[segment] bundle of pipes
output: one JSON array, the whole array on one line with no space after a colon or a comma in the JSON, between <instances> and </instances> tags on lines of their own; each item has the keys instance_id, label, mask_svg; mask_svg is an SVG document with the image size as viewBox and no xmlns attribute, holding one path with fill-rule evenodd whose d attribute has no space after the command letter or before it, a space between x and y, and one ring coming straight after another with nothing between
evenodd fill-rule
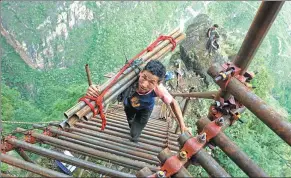
<instances>
[{"instance_id":1,"label":"bundle of pipes","mask_svg":"<svg viewBox=\"0 0 291 178\"><path fill-rule=\"evenodd\" d=\"M104 97L103 104L104 106L114 99L127 88L138 78L139 68L143 68L150 60L156 59L160 59L166 55L171 49L174 45L167 40L162 42L161 42L151 51L145 53L139 57L142 62L130 67L121 74L117 81L107 92ZM90 107L85 104L85 102L81 101L64 113L67 120L63 122L59 125L61 128L73 126L77 121L83 118L86 120L90 119L93 115L93 113L90 108ZM176 42L178 44L185 38L185 34L181 32L179 28L174 29L168 36L171 36ZM114 78L114 76L100 87L101 92L107 87ZM91 103L96 108L96 103L92 100Z\"/></svg>"}]
</instances>

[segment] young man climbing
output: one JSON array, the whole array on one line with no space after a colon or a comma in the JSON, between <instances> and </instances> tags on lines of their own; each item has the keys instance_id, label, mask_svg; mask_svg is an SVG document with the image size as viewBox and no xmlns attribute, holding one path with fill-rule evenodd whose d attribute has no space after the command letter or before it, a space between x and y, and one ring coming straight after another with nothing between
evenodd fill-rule
<instances>
[{"instance_id":1,"label":"young man climbing","mask_svg":"<svg viewBox=\"0 0 291 178\"><path fill-rule=\"evenodd\" d=\"M153 60L148 62L144 69L140 72L138 80L130 87L125 91L123 92L124 96L123 100L124 108L127 118L130 130L131 141L137 143L142 131L146 125L149 119L155 104L155 97L159 97L165 103L170 105L178 121L182 133L187 130L184 122L181 110L177 102L169 93L162 83L164 79L166 72L165 66L157 60ZM99 90L98 86L92 85L88 89L86 95L96 97L99 95Z\"/></svg>"}]
</instances>

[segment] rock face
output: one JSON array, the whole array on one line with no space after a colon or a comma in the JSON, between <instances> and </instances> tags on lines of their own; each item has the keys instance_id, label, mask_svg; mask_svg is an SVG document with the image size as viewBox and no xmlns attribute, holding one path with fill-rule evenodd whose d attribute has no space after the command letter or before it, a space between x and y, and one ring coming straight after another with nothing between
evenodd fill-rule
<instances>
[{"instance_id":1,"label":"rock face","mask_svg":"<svg viewBox=\"0 0 291 178\"><path fill-rule=\"evenodd\" d=\"M227 56L226 58L219 54L219 50L211 54L213 55L209 57L206 47L206 43L208 39L206 35L208 28L214 24L209 18L206 14L200 14L190 21L190 23L187 28L186 33L186 39L181 43L180 48L181 56L180 56L188 70L192 70L204 78L204 82L208 85L212 82L212 78L206 73L208 69L213 62L223 63L227 60ZM217 28L220 34L220 39L219 43L221 47L221 41L226 38L225 32L221 28Z\"/></svg>"}]
</instances>

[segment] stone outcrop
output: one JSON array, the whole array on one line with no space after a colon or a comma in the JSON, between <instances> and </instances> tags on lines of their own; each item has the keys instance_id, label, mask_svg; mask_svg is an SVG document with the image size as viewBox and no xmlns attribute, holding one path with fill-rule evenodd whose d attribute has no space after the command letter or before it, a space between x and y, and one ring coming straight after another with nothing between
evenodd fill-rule
<instances>
[{"instance_id":1,"label":"stone outcrop","mask_svg":"<svg viewBox=\"0 0 291 178\"><path fill-rule=\"evenodd\" d=\"M180 51L181 55L180 56L188 70L191 70L200 75L204 80L207 85L212 82L212 77L208 76L207 71L211 64L214 62L222 63L228 60L227 57L223 57L223 56L219 54L219 50L213 53L212 56L209 56L206 47L206 43L208 39L206 35L208 28L214 24L206 14L200 14L192 19L187 27L186 32L186 39L181 43L180 47ZM221 41L226 38L226 34L224 30L220 28L218 28L220 35L220 40L219 42L221 47Z\"/></svg>"}]
</instances>

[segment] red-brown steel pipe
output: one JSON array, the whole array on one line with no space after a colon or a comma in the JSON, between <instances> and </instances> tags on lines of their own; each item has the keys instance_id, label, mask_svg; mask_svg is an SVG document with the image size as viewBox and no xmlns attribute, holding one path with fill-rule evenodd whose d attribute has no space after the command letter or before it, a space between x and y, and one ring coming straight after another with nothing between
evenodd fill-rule
<instances>
[{"instance_id":1,"label":"red-brown steel pipe","mask_svg":"<svg viewBox=\"0 0 291 178\"><path fill-rule=\"evenodd\" d=\"M92 140L94 140L98 142L103 142L105 143L114 145L120 147L127 149L129 149L140 152L149 154L155 156L158 154L156 153L155 152L144 149L138 147L134 147L129 145L123 144L119 142L115 141L116 142L106 139L108 138L104 138L94 137L90 135L86 135L78 132L70 132L72 133L83 137L88 138ZM120 140L120 138L117 139Z\"/></svg>"},{"instance_id":2,"label":"red-brown steel pipe","mask_svg":"<svg viewBox=\"0 0 291 178\"><path fill-rule=\"evenodd\" d=\"M231 177L214 159L214 158L209 155L203 148L194 155L195 160L199 163L210 176L211 177Z\"/></svg>"},{"instance_id":3,"label":"red-brown steel pipe","mask_svg":"<svg viewBox=\"0 0 291 178\"><path fill-rule=\"evenodd\" d=\"M11 144L17 146L15 147L20 147L24 149L35 153L41 155L55 159L64 162L69 163L73 165L100 173L115 177L136 177L133 175L117 171L101 166L98 165L94 163L86 161L73 157L65 155L55 151L50 150L31 144L16 139L12 139L14 138L6 140Z\"/></svg>"},{"instance_id":4,"label":"red-brown steel pipe","mask_svg":"<svg viewBox=\"0 0 291 178\"><path fill-rule=\"evenodd\" d=\"M251 91L243 84L240 81L233 77L234 78L231 78L226 88L227 91L231 93L234 97L236 99L253 113L263 122L279 136L287 143L291 146L291 125L288 121L287 123L287 118L283 117L281 114L276 111L266 103L259 97ZM213 66L209 68L208 72L211 77L215 78L221 69L221 67L217 65L211 65Z\"/></svg>"},{"instance_id":5,"label":"red-brown steel pipe","mask_svg":"<svg viewBox=\"0 0 291 178\"><path fill-rule=\"evenodd\" d=\"M84 152L88 153L95 156L103 158L107 160L112 160L125 164L132 166L139 167L137 168L142 168L146 166L150 168L152 170L156 170L156 167L153 167L146 164L142 162L134 161L124 157L120 157L109 153L107 153L97 150L90 148L89 148L65 141L55 138L51 137L41 134L35 133L30 134L37 139L45 141L50 142L63 146L68 147Z\"/></svg>"},{"instance_id":6,"label":"red-brown steel pipe","mask_svg":"<svg viewBox=\"0 0 291 178\"><path fill-rule=\"evenodd\" d=\"M233 61L236 66L242 69L240 73L240 74L244 74L248 67L256 52L264 38L271 26L277 15L284 3L284 1L263 1L260 6L252 23L249 29L240 49L234 61Z\"/></svg>"},{"instance_id":7,"label":"red-brown steel pipe","mask_svg":"<svg viewBox=\"0 0 291 178\"><path fill-rule=\"evenodd\" d=\"M129 129L128 123L127 123L120 121L115 121L111 119L110 120L108 116L107 119L107 125L111 125L117 127L125 128ZM147 131L143 133L145 133L149 132L156 133L164 135L167 135L167 131L165 130L163 131L157 130L157 128L154 129L149 127L148 126L147 124L143 131ZM169 136L176 139L178 138L178 135L177 134L169 133ZM99 119L91 118L90 121L101 123L102 121Z\"/></svg>"},{"instance_id":8,"label":"red-brown steel pipe","mask_svg":"<svg viewBox=\"0 0 291 178\"><path fill-rule=\"evenodd\" d=\"M88 148L92 148L97 150L102 151L113 154L117 156L121 156L125 158L129 158L130 159L144 162L149 164L156 165L156 166L159 165L159 161L157 160L155 161L151 159L146 158L143 157L145 157L145 153L139 152L135 152L128 149L124 152L119 150L123 150L122 149L106 144L101 144L107 146L100 146L100 143L96 142L99 144L94 144L83 141L77 140L78 139L73 139L69 137L63 136L58 136L59 139L73 143L84 146ZM150 158L150 157L154 158L156 156L150 155L147 156ZM121 165L125 165L123 162ZM114 147L114 149L111 148ZM130 152L132 153L127 153Z\"/></svg>"},{"instance_id":9,"label":"red-brown steel pipe","mask_svg":"<svg viewBox=\"0 0 291 178\"><path fill-rule=\"evenodd\" d=\"M146 137L141 135L141 138L139 138L139 141L145 143L160 147L166 147L167 145L165 143L157 141L155 141L151 140L156 138L148 136L147 137L148 139L144 138ZM131 135L127 134L116 132L109 130L105 129L105 130L101 132L116 136L129 139ZM100 131L100 128L99 128L92 126L87 125L80 123L78 123L74 124L78 127L89 129L95 131ZM170 148L176 151L178 150L178 144L170 141L169 144L170 142L169 148ZM165 139L164 142L166 141Z\"/></svg>"},{"instance_id":10,"label":"red-brown steel pipe","mask_svg":"<svg viewBox=\"0 0 291 178\"><path fill-rule=\"evenodd\" d=\"M1 153L0 156L1 162L3 162L16 167L29 171L42 176L47 177L73 177L50 169L44 167L38 166L40 165L35 164L10 156L6 154Z\"/></svg>"},{"instance_id":11,"label":"red-brown steel pipe","mask_svg":"<svg viewBox=\"0 0 291 178\"><path fill-rule=\"evenodd\" d=\"M233 160L235 164L241 168L249 177L270 177L255 163L233 142L222 132L220 132L217 136L211 139L211 141L221 149L227 156ZM201 119L196 123L199 130L203 129L207 124L211 122L207 117Z\"/></svg>"},{"instance_id":12,"label":"red-brown steel pipe","mask_svg":"<svg viewBox=\"0 0 291 178\"><path fill-rule=\"evenodd\" d=\"M130 141L123 139L125 138L119 138L115 136L109 136L106 134L89 130L83 129L72 127L73 128L68 128L69 131L71 131L88 135L101 138L106 139L120 143L134 147L143 148L143 149L155 152L160 152L162 149L156 146L151 145L143 143L136 144L132 142L128 142Z\"/></svg>"},{"instance_id":13,"label":"red-brown steel pipe","mask_svg":"<svg viewBox=\"0 0 291 178\"><path fill-rule=\"evenodd\" d=\"M182 93L171 93L172 96L179 97L183 97L198 98L210 99L214 99L218 92L219 91L210 91L206 92L198 92Z\"/></svg>"},{"instance_id":14,"label":"red-brown steel pipe","mask_svg":"<svg viewBox=\"0 0 291 178\"><path fill-rule=\"evenodd\" d=\"M27 155L24 150L20 148L16 148L15 150L24 160L28 162L35 163L35 162L30 159Z\"/></svg>"},{"instance_id":15,"label":"red-brown steel pipe","mask_svg":"<svg viewBox=\"0 0 291 178\"><path fill-rule=\"evenodd\" d=\"M142 133L145 138L152 138L150 139L154 138L155 140L163 142L168 136L164 134L160 134L151 132L144 130L143 129ZM119 126L120 127L116 126L118 127L114 126L108 125L107 126L106 128L110 130L115 131L122 133L129 134L129 130L131 130L127 127L123 127ZM102 123L98 123L90 121L83 121L82 123L89 125L96 126L99 128L101 128ZM169 139L175 142L177 141L177 138L172 138L170 137Z\"/></svg>"},{"instance_id":16,"label":"red-brown steel pipe","mask_svg":"<svg viewBox=\"0 0 291 178\"><path fill-rule=\"evenodd\" d=\"M75 140L77 140L92 144L94 145L98 145L102 147L102 148L99 148L99 150L104 151L108 150L109 153L111 149L112 150L115 150L124 153L128 153L126 154L137 156L143 158L145 158L149 160L158 161L158 160L155 156L144 153L143 153L128 149L124 149L124 148L108 144L103 142L99 142L85 137L82 137L78 135L62 131L53 128L49 128L49 130L53 133L57 134L59 138L59 134L60 135L71 138ZM118 153L112 153L115 154L120 154ZM102 149L103 147L105 149ZM109 147L109 151L108 149ZM153 163L152 161L151 163Z\"/></svg>"}]
</instances>

